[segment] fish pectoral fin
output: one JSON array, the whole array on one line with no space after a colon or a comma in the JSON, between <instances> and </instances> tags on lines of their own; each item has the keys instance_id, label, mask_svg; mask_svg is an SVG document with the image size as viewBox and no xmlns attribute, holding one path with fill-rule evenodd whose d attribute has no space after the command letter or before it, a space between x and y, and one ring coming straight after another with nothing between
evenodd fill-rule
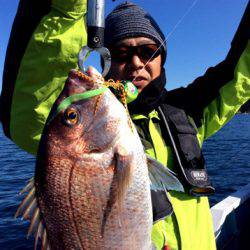
<instances>
[{"instance_id":1,"label":"fish pectoral fin","mask_svg":"<svg viewBox=\"0 0 250 250\"><path fill-rule=\"evenodd\" d=\"M176 174L158 161L154 159L147 155L147 159L149 176L151 184L151 190L157 191L158 190L167 191L171 190L175 191L184 192L184 188L183 186L176 176Z\"/></svg>"},{"instance_id":2,"label":"fish pectoral fin","mask_svg":"<svg viewBox=\"0 0 250 250\"><path fill-rule=\"evenodd\" d=\"M115 154L116 164L115 173L117 180L117 199L120 205L121 205L122 200L123 200L128 186L130 182L131 173L132 155L127 152L124 148L120 146L117 150Z\"/></svg>"},{"instance_id":3,"label":"fish pectoral fin","mask_svg":"<svg viewBox=\"0 0 250 250\"><path fill-rule=\"evenodd\" d=\"M35 236L35 244L34 248L36 249L39 238L42 242L41 246L42 248L47 250L51 248L48 241L46 229L41 215L36 196L34 181L34 177L29 180L27 185L19 192L19 195L23 195L22 194L27 192L28 193L23 200L19 206L15 214L15 218L21 215L23 220L24 219L30 220L30 225L28 230L27 239L33 233Z\"/></svg>"},{"instance_id":4,"label":"fish pectoral fin","mask_svg":"<svg viewBox=\"0 0 250 250\"><path fill-rule=\"evenodd\" d=\"M120 210L121 210L125 194L130 181L131 167L131 162L132 156L129 155L123 147L119 146L115 152L114 157L114 162L115 166L111 165L109 168L114 170L114 175L111 186L109 196L103 218L102 225L101 233L103 236L104 232L106 223L109 215L115 203L117 203L119 211Z\"/></svg>"}]
</instances>

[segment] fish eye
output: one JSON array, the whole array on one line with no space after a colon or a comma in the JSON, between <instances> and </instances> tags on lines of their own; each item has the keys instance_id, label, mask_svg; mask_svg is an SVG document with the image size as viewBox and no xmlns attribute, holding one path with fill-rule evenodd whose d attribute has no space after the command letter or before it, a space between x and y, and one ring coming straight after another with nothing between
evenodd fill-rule
<instances>
[{"instance_id":1,"label":"fish eye","mask_svg":"<svg viewBox=\"0 0 250 250\"><path fill-rule=\"evenodd\" d=\"M79 115L78 111L74 108L71 107L67 109L64 113L64 121L65 121L67 125L76 125L78 123L79 119Z\"/></svg>"}]
</instances>

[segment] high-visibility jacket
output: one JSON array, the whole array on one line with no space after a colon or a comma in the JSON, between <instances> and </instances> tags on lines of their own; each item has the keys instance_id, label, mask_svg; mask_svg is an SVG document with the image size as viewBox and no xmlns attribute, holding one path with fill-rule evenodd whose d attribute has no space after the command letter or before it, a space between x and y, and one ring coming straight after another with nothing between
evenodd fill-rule
<instances>
[{"instance_id":1,"label":"high-visibility jacket","mask_svg":"<svg viewBox=\"0 0 250 250\"><path fill-rule=\"evenodd\" d=\"M153 226L152 235L152 239L157 249L162 249L166 245L170 247L170 249L200 249L209 250L216 249L211 214L207 197L193 197L186 193L182 193L173 191L169 191L168 194L173 207L174 213L163 220L157 221ZM133 115L133 120L137 126L137 130L144 146L146 153L155 158L172 170L176 172L176 168L174 164L172 150L167 140L164 140L162 134L160 124L160 119L158 113L154 110L148 116L137 114L139 115ZM199 139L200 144L202 143Z\"/></svg>"},{"instance_id":2,"label":"high-visibility jacket","mask_svg":"<svg viewBox=\"0 0 250 250\"><path fill-rule=\"evenodd\" d=\"M42 130L52 105L62 89L69 70L77 67L77 56L82 46L86 44L87 37L85 24L86 0L70 0L66 1L58 0L33 2L26 0L21 0L13 26L5 62L1 100L1 118L5 134L11 138L18 146L30 153L36 154ZM247 6L248 14L242 22L226 59L218 65L208 70L204 76L199 78L186 88L182 88L168 92L168 99L170 104L184 110L192 119L198 131L197 136L201 146L203 141L221 128L235 114L242 104L250 99L250 48L249 35L250 31L249 20L249 5ZM183 193L169 192L174 209L174 214L166 219L155 224L153 228L152 237L157 249L161 249L166 240L171 249L215 249L211 217L207 197L196 198ZM167 138L162 138L160 129L155 121L155 129L146 130L147 139L142 139L147 153L158 159L169 167L174 169L172 149L167 143ZM146 120L156 114L149 114Z\"/></svg>"}]
</instances>

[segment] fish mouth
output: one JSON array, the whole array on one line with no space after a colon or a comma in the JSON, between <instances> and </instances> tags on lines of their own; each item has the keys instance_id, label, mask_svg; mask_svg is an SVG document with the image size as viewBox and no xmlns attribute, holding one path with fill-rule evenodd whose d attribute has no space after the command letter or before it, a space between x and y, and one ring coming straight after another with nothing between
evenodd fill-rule
<instances>
[{"instance_id":1,"label":"fish mouth","mask_svg":"<svg viewBox=\"0 0 250 250\"><path fill-rule=\"evenodd\" d=\"M65 85L66 87L75 89L75 88L79 87L81 89L81 93L85 91L93 89L95 84L94 83L93 79L89 76L81 72L74 69L70 70L70 71L68 75L68 78Z\"/></svg>"}]
</instances>

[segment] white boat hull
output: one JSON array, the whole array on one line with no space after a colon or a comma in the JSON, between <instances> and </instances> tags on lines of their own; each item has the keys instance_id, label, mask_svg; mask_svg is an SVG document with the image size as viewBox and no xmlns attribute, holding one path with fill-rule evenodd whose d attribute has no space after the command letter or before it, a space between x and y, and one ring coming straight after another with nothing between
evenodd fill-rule
<instances>
[{"instance_id":1,"label":"white boat hull","mask_svg":"<svg viewBox=\"0 0 250 250\"><path fill-rule=\"evenodd\" d=\"M223 249L227 250L250 249L250 182L249 184L240 189L212 207L211 209L212 217L213 215L214 230L218 250Z\"/></svg>"}]
</instances>

